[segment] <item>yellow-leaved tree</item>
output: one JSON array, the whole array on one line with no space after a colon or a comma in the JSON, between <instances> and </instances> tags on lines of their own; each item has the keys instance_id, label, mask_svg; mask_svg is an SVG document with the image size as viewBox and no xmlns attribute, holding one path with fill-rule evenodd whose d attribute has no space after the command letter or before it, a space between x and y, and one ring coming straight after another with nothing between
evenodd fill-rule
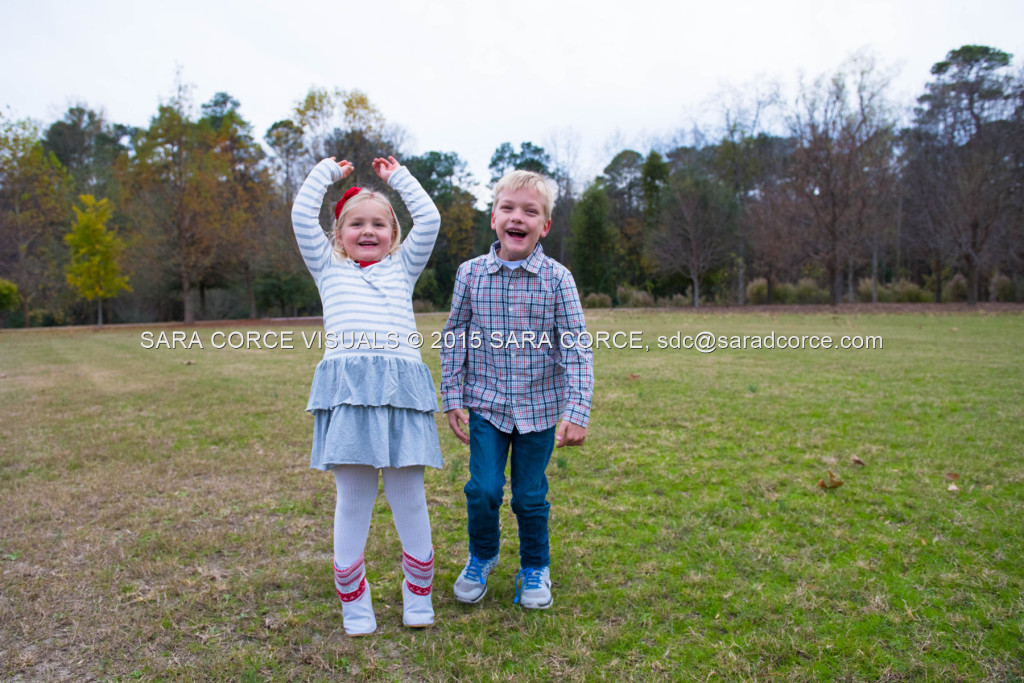
<instances>
[{"instance_id":1,"label":"yellow-leaved tree","mask_svg":"<svg viewBox=\"0 0 1024 683\"><path fill-rule=\"evenodd\" d=\"M91 195L80 195L79 200L84 208L73 207L75 219L70 233L65 235L64 240L71 250L71 261L66 270L66 277L69 284L87 301L98 300L98 326L103 326L103 300L114 297L121 291L131 291L127 275L122 274L120 260L125 244L113 230L107 230L106 223L113 213L108 199L97 200Z\"/></svg>"}]
</instances>

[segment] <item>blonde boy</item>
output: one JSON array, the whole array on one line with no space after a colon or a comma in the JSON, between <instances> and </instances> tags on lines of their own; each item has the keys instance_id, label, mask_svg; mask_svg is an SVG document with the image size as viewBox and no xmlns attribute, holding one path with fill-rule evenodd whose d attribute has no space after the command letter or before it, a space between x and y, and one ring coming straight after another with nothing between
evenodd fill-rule
<instances>
[{"instance_id":1,"label":"blonde boy","mask_svg":"<svg viewBox=\"0 0 1024 683\"><path fill-rule=\"evenodd\" d=\"M546 467L554 447L577 446L585 441L594 382L591 351L578 343L586 329L582 308L572 275L564 266L546 256L538 242L550 231L553 196L549 181L537 173L513 170L496 185L490 225L498 237L487 254L462 263L457 274L450 316L444 328L443 339L454 342L442 345L442 406L454 435L470 446L470 478L464 490L468 509L469 558L454 586L455 597L462 602L477 603L485 596L487 579L498 563L500 542L499 509L503 499L506 463L511 448L511 506L517 518L520 543L520 570L515 580L516 602L527 608L544 609L552 604L551 591Z\"/></svg>"}]
</instances>

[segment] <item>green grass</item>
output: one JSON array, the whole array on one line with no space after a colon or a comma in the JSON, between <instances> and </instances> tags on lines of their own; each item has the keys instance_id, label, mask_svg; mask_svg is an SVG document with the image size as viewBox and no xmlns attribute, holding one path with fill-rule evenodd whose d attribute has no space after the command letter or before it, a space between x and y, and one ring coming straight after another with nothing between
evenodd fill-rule
<instances>
[{"instance_id":1,"label":"green grass","mask_svg":"<svg viewBox=\"0 0 1024 683\"><path fill-rule=\"evenodd\" d=\"M401 627L400 547L383 494L378 499L366 554L380 630L371 638L346 639L330 573L333 479L307 468L311 419L302 412L319 350L305 350L298 325L270 327L295 330L295 350L216 350L209 344L214 327L196 328L206 349L142 349L141 329L2 331L0 344L0 679L337 680L346 677L367 680L1021 680L1024 676L1024 371L1021 360L1024 320L1020 312L880 315L588 311L591 330L640 330L649 350L597 350L597 390L586 446L556 452L549 469L555 606L546 612L523 612L512 604L517 548L514 516L503 506L504 556L481 605L461 606L449 592L466 554L464 496L468 451L438 422L447 466L426 476L437 561L436 628L420 632ZM705 331L727 335L881 335L885 348L872 351L719 350L713 353L655 348L657 336ZM427 339L445 320L435 313L418 317ZM830 491L816 485L830 470L846 484ZM437 351L423 354L439 380Z\"/></svg>"}]
</instances>

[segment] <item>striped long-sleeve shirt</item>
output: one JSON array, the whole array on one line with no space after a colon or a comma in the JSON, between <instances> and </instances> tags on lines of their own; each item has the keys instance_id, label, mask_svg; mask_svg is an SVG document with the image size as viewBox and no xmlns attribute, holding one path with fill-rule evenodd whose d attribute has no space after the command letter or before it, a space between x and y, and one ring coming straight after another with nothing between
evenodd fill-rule
<instances>
[{"instance_id":1,"label":"striped long-sleeve shirt","mask_svg":"<svg viewBox=\"0 0 1024 683\"><path fill-rule=\"evenodd\" d=\"M413 218L413 227L397 251L387 256L377 264L364 268L352 261L337 257L319 222L319 214L328 186L341 179L341 169L335 161L326 158L312 170L300 189L293 206L292 221L296 238L303 260L316 282L323 306L325 358L347 355L391 355L422 362L419 348L409 344L410 335L417 331L411 302L414 284L427 263L439 230L440 216L431 199L405 167L401 167L390 176L388 182L401 196Z\"/></svg>"}]
</instances>

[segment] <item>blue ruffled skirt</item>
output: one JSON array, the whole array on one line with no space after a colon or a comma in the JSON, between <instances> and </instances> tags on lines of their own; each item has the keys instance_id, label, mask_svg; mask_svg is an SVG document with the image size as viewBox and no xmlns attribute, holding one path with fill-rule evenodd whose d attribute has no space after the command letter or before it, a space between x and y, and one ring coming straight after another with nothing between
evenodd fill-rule
<instances>
[{"instance_id":1,"label":"blue ruffled skirt","mask_svg":"<svg viewBox=\"0 0 1024 683\"><path fill-rule=\"evenodd\" d=\"M324 358L316 368L307 409L314 417L314 432L310 467L324 471L341 464L371 465L377 468L416 466L443 467L434 415L438 408L435 386L428 367L421 362L392 356L374 355L352 355Z\"/></svg>"}]
</instances>

